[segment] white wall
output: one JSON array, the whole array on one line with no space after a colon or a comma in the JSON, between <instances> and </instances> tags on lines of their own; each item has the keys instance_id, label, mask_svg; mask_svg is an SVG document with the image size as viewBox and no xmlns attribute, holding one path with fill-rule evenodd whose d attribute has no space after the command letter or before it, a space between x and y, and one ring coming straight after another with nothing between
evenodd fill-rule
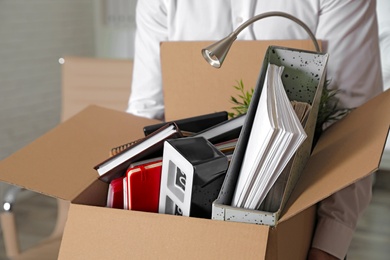
<instances>
[{"instance_id":1,"label":"white wall","mask_svg":"<svg viewBox=\"0 0 390 260\"><path fill-rule=\"evenodd\" d=\"M135 12L136 0L104 0L95 2L95 24L96 54L97 57L108 58L131 59L134 57L134 40L136 24L135 23Z\"/></svg>"}]
</instances>

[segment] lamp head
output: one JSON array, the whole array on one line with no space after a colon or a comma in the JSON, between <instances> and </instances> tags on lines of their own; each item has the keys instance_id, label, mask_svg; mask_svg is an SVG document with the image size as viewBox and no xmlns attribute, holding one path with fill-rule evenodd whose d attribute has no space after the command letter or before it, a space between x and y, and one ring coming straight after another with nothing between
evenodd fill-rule
<instances>
[{"instance_id":1,"label":"lamp head","mask_svg":"<svg viewBox=\"0 0 390 260\"><path fill-rule=\"evenodd\" d=\"M232 32L231 34L219 41L214 43L206 48L202 49L202 54L203 56L209 64L216 68L220 68L231 46L238 36Z\"/></svg>"}]
</instances>

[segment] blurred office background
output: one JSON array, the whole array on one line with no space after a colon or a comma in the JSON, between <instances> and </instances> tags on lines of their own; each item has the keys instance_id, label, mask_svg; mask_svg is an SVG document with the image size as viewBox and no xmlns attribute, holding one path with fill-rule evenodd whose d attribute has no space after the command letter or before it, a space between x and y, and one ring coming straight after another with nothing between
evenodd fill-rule
<instances>
[{"instance_id":1,"label":"blurred office background","mask_svg":"<svg viewBox=\"0 0 390 260\"><path fill-rule=\"evenodd\" d=\"M0 0L0 161L28 144L54 127L60 122L61 108L61 58L65 56L72 56L123 59L132 59L134 50L135 14L136 0ZM56 200L31 192L23 192L18 195L14 210L17 214L17 225L20 235L22 249L29 247L52 232L56 218ZM0 230L0 260L5 258L2 230ZM1 206L8 185L0 182L0 198ZM28 218L34 219L35 227L29 223Z\"/></svg>"},{"instance_id":2,"label":"blurred office background","mask_svg":"<svg viewBox=\"0 0 390 260\"><path fill-rule=\"evenodd\" d=\"M78 56L129 59L133 58L133 44L135 25L134 16L136 0L39 0L35 1L19 0L1 0L0 6L0 160L24 146L56 125L59 121L61 98L61 66L58 59L66 55Z\"/></svg>"},{"instance_id":3,"label":"blurred office background","mask_svg":"<svg viewBox=\"0 0 390 260\"><path fill-rule=\"evenodd\" d=\"M0 161L45 133L60 122L61 92L61 69L60 58L66 56L74 56L121 59L133 59L135 24L134 20L136 0L0 0ZM390 191L389 173L390 169L390 145L388 142L381 166L380 176L376 178L373 203L360 223L356 238L353 242L349 259L388 259L390 238L390 206L388 198ZM39 236L44 236L54 225L46 218L55 218L55 201L42 195L27 193L26 197L19 198L21 216L29 217L29 211L38 211L43 221L36 230L25 221L20 221L20 231L27 233L23 245L27 247L34 243ZM381 43L382 41L383 67L387 73L385 77L387 84L384 88L389 88L389 58L390 24L388 13L390 13L390 0L379 0L378 3ZM8 185L0 183L0 202ZM0 230L0 260L4 255ZM378 258L372 257L374 251L379 252Z\"/></svg>"}]
</instances>

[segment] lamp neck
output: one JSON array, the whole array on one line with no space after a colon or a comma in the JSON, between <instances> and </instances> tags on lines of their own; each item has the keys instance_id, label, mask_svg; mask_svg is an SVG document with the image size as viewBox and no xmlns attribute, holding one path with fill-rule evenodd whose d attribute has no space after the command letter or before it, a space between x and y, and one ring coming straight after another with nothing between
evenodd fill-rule
<instances>
[{"instance_id":1,"label":"lamp neck","mask_svg":"<svg viewBox=\"0 0 390 260\"><path fill-rule=\"evenodd\" d=\"M234 34L236 38L240 32L247 27L253 23L264 18L275 16L283 17L289 19L293 21L302 27L307 33L311 39L315 47L316 51L316 52L320 52L320 48L319 46L316 38L308 26L303 22L297 18L287 13L274 11L275 12L268 12L257 15L249 19L238 27L232 34Z\"/></svg>"}]
</instances>

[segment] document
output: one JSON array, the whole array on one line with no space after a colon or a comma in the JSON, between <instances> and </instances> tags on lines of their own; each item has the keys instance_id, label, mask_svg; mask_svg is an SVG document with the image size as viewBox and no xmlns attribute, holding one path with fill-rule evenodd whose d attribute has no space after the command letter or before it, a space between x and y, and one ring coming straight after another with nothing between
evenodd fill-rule
<instances>
[{"instance_id":1,"label":"document","mask_svg":"<svg viewBox=\"0 0 390 260\"><path fill-rule=\"evenodd\" d=\"M250 209L257 209L261 204L270 189L296 151L306 138L307 136L298 117L297 116L285 91L281 78L283 67L270 64L268 66L265 80L246 148L232 202L232 206Z\"/></svg>"},{"instance_id":2,"label":"document","mask_svg":"<svg viewBox=\"0 0 390 260\"><path fill-rule=\"evenodd\" d=\"M178 126L174 123L167 123L166 125L160 128L155 132L140 140L138 140L127 148L118 153L102 162L94 167L99 175L101 180L108 183L112 180L116 178L124 175L126 171L130 164L140 160L151 158L162 155L163 149L163 145L165 140L170 139L179 138L183 136Z\"/></svg>"},{"instance_id":3,"label":"document","mask_svg":"<svg viewBox=\"0 0 390 260\"><path fill-rule=\"evenodd\" d=\"M203 137L208 140L212 143L214 144L222 142L231 140L239 137L241 130L246 118L246 114L243 114L233 118L225 121L204 130L195 134L194 137Z\"/></svg>"},{"instance_id":4,"label":"document","mask_svg":"<svg viewBox=\"0 0 390 260\"><path fill-rule=\"evenodd\" d=\"M143 130L145 135L146 136L152 133L167 123L175 122L184 135L185 132L193 133L197 133L209 128L213 126L228 120L228 114L225 110L220 112L215 112L207 114L179 119L174 121L145 126Z\"/></svg>"}]
</instances>

